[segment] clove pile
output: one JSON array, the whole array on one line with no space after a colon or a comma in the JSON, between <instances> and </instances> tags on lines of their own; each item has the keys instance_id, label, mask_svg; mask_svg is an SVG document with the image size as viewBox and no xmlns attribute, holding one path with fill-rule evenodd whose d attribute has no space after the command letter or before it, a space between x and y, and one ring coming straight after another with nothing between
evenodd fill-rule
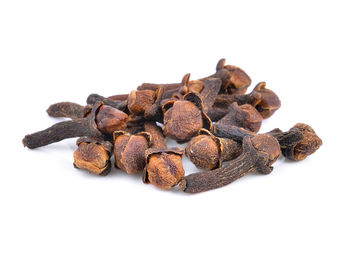
<instances>
[{"instance_id":1,"label":"clove pile","mask_svg":"<svg viewBox=\"0 0 350 255\"><path fill-rule=\"evenodd\" d=\"M266 174L272 173L274 164L281 154L289 160L300 161L312 154L322 145L322 141L308 124L298 123L285 132L277 128L266 133L258 134L263 120L272 116L282 105L278 97L272 90L266 88L266 82L261 82L249 93L245 93L251 84L251 78L239 67L225 64L225 59L221 59L217 64L215 73L207 77L196 80L190 80L190 74L186 74L179 83L165 84L144 83L128 94L105 97L95 94L88 95L86 106L70 102L64 102L53 104L46 110L50 117L62 117L70 119L58 123L44 130L25 136L22 141L24 146L33 149L69 138L78 137L76 150L73 155L74 159L74 167L102 176L108 175L111 170L113 156L115 167L129 174L142 174L144 183L150 183L161 189L168 190L177 185L186 193L196 193L215 189L229 184L251 172ZM181 160L184 155L188 157L196 167L204 170L187 176ZM187 143L185 150L181 148L167 148L166 138L172 139L180 143Z\"/></svg>"}]
</instances>

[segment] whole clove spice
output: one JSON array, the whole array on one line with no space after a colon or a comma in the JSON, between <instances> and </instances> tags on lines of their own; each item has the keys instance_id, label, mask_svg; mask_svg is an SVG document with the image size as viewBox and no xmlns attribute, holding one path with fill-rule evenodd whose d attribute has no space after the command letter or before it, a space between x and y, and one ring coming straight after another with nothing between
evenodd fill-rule
<instances>
[{"instance_id":1,"label":"whole clove spice","mask_svg":"<svg viewBox=\"0 0 350 255\"><path fill-rule=\"evenodd\" d=\"M23 145L31 149L37 148L69 138L86 136L97 137L103 137L106 135L110 135L112 131L125 128L128 117L125 113L109 106L104 105L102 102L97 102L92 108L91 115L87 117L83 118L60 122L44 130L25 136L22 141Z\"/></svg>"},{"instance_id":2,"label":"whole clove spice","mask_svg":"<svg viewBox=\"0 0 350 255\"><path fill-rule=\"evenodd\" d=\"M107 175L111 169L111 163L110 159L111 153L113 149L113 145L109 142L98 138L90 137L82 137L77 140L76 145L77 143L78 149L74 153L74 167L81 169L86 170L92 173L103 176Z\"/></svg>"},{"instance_id":3,"label":"whole clove spice","mask_svg":"<svg viewBox=\"0 0 350 255\"><path fill-rule=\"evenodd\" d=\"M216 123L218 124L227 125L231 125L241 127L251 131L255 133L259 131L263 120L262 116L259 113L252 105L246 104L240 106L236 103L233 103L230 107L230 111L221 119Z\"/></svg>"},{"instance_id":4,"label":"whole clove spice","mask_svg":"<svg viewBox=\"0 0 350 255\"><path fill-rule=\"evenodd\" d=\"M135 174L143 171L145 164L145 151L150 147L151 143L151 138L150 134L146 132L142 132L132 135L124 131L115 131L114 134L114 148L115 166L129 174Z\"/></svg>"},{"instance_id":5,"label":"whole clove spice","mask_svg":"<svg viewBox=\"0 0 350 255\"><path fill-rule=\"evenodd\" d=\"M267 174L271 173L273 169L272 164L276 161L280 154L280 147L278 141L270 135L258 135L252 138L246 137L243 140L243 153L237 158L228 162L228 164L223 167L214 170L191 174L187 176L181 181L180 186L183 191L189 193L195 193L202 192L222 187L229 184L253 171L263 174Z\"/></svg>"},{"instance_id":6,"label":"whole clove spice","mask_svg":"<svg viewBox=\"0 0 350 255\"><path fill-rule=\"evenodd\" d=\"M213 169L219 168L222 166L222 162L231 160L237 157L241 154L242 150L241 144L231 139L223 138L219 138L215 136L207 130L203 129L199 132L199 135L191 139L187 146L185 151L188 158L199 168L212 170Z\"/></svg>"},{"instance_id":7,"label":"whole clove spice","mask_svg":"<svg viewBox=\"0 0 350 255\"><path fill-rule=\"evenodd\" d=\"M209 130L212 128L212 124L210 120L207 116L203 111L203 104L201 98L197 94L190 92L184 96L184 100L171 101L163 105L164 120L164 124L163 129L165 135L179 142L185 142L189 140L198 133L200 129L205 128Z\"/></svg>"},{"instance_id":8,"label":"whole clove spice","mask_svg":"<svg viewBox=\"0 0 350 255\"><path fill-rule=\"evenodd\" d=\"M97 94L90 94L86 100L87 104L89 104L93 105L97 102L102 102L106 105L110 106L119 110L124 111L126 108L127 104L126 100L119 101L110 99Z\"/></svg>"},{"instance_id":9,"label":"whole clove spice","mask_svg":"<svg viewBox=\"0 0 350 255\"><path fill-rule=\"evenodd\" d=\"M146 165L143 178L144 183L150 183L159 188L166 190L171 188L179 183L179 182L184 176L185 171L184 171L182 163L182 157L184 153L181 148L167 148L166 141L161 129L157 126L155 122L145 122L145 131L151 134L152 140L152 144L150 149L146 150L145 155L146 161Z\"/></svg>"}]
</instances>

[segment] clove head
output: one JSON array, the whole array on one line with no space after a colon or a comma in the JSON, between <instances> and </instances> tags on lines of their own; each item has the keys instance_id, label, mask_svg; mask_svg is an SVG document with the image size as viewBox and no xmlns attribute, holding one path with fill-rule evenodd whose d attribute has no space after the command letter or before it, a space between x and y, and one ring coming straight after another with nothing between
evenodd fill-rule
<instances>
[{"instance_id":1,"label":"clove head","mask_svg":"<svg viewBox=\"0 0 350 255\"><path fill-rule=\"evenodd\" d=\"M251 78L240 68L236 66L230 65L225 65L226 60L224 59L220 59L217 65L217 71L215 75L216 77L221 78L222 82L222 92L226 92L230 94L244 94L251 83Z\"/></svg>"},{"instance_id":2,"label":"clove head","mask_svg":"<svg viewBox=\"0 0 350 255\"><path fill-rule=\"evenodd\" d=\"M264 119L268 118L273 115L275 111L277 111L281 106L281 102L277 95L271 90L266 88L266 83L264 82L260 82L254 89L252 93L255 92L260 94L260 100L255 105L256 108L261 115Z\"/></svg>"},{"instance_id":3,"label":"clove head","mask_svg":"<svg viewBox=\"0 0 350 255\"><path fill-rule=\"evenodd\" d=\"M118 132L114 132L114 146L115 166L120 169L130 174L135 174L140 172L144 170L145 164L145 152L150 146L151 142L151 138L149 133L143 132L137 133L139 134L132 135L126 132L120 131L116 131Z\"/></svg>"},{"instance_id":4,"label":"clove head","mask_svg":"<svg viewBox=\"0 0 350 255\"><path fill-rule=\"evenodd\" d=\"M317 135L313 129L309 125L301 123L299 123L294 126L291 130L296 129L302 133L303 137L299 142L295 144L295 146L290 149L284 150L282 150L284 156L291 160L298 161L305 159L308 156L314 153L322 145L322 141Z\"/></svg>"},{"instance_id":5,"label":"clove head","mask_svg":"<svg viewBox=\"0 0 350 255\"><path fill-rule=\"evenodd\" d=\"M110 135L112 135L114 131L125 130L127 126L127 121L129 120L129 116L125 113L117 109L107 105L102 105L99 109L96 115L96 122L98 130L99 130L105 134Z\"/></svg>"},{"instance_id":6,"label":"clove head","mask_svg":"<svg viewBox=\"0 0 350 255\"><path fill-rule=\"evenodd\" d=\"M156 95L155 91L151 90L133 90L128 97L127 103L130 113L137 115L143 115L144 113L147 109L148 108L153 105L156 99Z\"/></svg>"},{"instance_id":7,"label":"clove head","mask_svg":"<svg viewBox=\"0 0 350 255\"><path fill-rule=\"evenodd\" d=\"M193 93L189 93L184 96L184 100L172 101L167 102L163 107L164 117L164 123L163 130L165 135L179 142L185 142L189 140L198 133L201 128L212 129L212 124L209 118L202 111L203 107L201 98L197 94Z\"/></svg>"},{"instance_id":8,"label":"clove head","mask_svg":"<svg viewBox=\"0 0 350 255\"><path fill-rule=\"evenodd\" d=\"M196 167L204 169L213 169L218 167L220 158L220 145L219 141L215 141L211 136L202 134L204 135L199 135L191 139L191 140L187 146L185 151L186 155Z\"/></svg>"},{"instance_id":9,"label":"clove head","mask_svg":"<svg viewBox=\"0 0 350 255\"><path fill-rule=\"evenodd\" d=\"M79 169L83 169L95 174L104 176L110 172L111 166L110 157L112 150L113 145L110 142L101 140L97 138L87 137L82 137L77 140L78 147L74 154L74 166Z\"/></svg>"},{"instance_id":10,"label":"clove head","mask_svg":"<svg viewBox=\"0 0 350 255\"><path fill-rule=\"evenodd\" d=\"M183 168L182 162L183 150L178 148L172 149L152 149L147 150L145 155L146 159L146 166L144 174L144 182L148 184L148 182L161 189L167 190L170 189L176 185L183 179L185 172Z\"/></svg>"}]
</instances>

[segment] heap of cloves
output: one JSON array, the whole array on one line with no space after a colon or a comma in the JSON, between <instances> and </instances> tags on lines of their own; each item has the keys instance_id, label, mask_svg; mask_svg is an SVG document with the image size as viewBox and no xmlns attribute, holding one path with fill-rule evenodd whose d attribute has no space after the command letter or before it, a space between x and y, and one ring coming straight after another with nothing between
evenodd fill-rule
<instances>
[{"instance_id":1,"label":"heap of cloves","mask_svg":"<svg viewBox=\"0 0 350 255\"><path fill-rule=\"evenodd\" d=\"M322 145L322 141L308 124L298 123L287 132L277 129L258 135L263 120L272 116L282 105L278 97L272 90L266 88L266 82L261 82L249 93L245 94L251 83L250 77L239 67L225 64L225 59L220 59L217 65L215 73L207 77L195 80L190 80L190 74L186 74L179 83L160 84L144 83L128 94L116 95L105 97L95 94L88 95L86 106L70 102L64 102L53 104L46 110L50 117L62 117L70 119L56 124L42 131L27 135L22 140L24 146L33 149L69 138L78 137L76 150L73 155L74 159L74 167L102 176L106 175L110 172L113 165L129 174L141 174L144 183L150 183L161 189L170 189L177 185L185 192L196 193L218 188L231 183L251 172L269 174L273 169L272 164L282 155L291 161L300 161L313 153ZM186 176L182 163L183 154L187 156L197 167L205 170ZM167 147L167 138L183 143L188 142L185 149Z\"/></svg>"}]
</instances>

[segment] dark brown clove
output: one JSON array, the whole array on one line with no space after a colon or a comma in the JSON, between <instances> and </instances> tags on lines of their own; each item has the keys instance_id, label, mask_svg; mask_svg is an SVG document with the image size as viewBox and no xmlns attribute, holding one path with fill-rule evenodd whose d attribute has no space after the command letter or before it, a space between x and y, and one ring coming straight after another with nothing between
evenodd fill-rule
<instances>
[{"instance_id":1,"label":"dark brown clove","mask_svg":"<svg viewBox=\"0 0 350 255\"><path fill-rule=\"evenodd\" d=\"M59 117L63 117L67 118L76 119L87 117L91 113L92 107L92 105L83 106L72 102L62 102L54 104L53 104L49 106L49 108L45 111L47 112L49 116L57 118Z\"/></svg>"},{"instance_id":2,"label":"dark brown clove","mask_svg":"<svg viewBox=\"0 0 350 255\"><path fill-rule=\"evenodd\" d=\"M111 163L110 159L111 153L113 149L113 145L109 142L98 138L90 137L82 137L77 140L77 144L78 148L74 153L74 167L81 169L86 170L92 173L103 176L107 175L111 169Z\"/></svg>"},{"instance_id":3,"label":"dark brown clove","mask_svg":"<svg viewBox=\"0 0 350 255\"><path fill-rule=\"evenodd\" d=\"M276 129L268 133L273 135L279 142L281 146L281 150L283 155L287 158L294 161L298 161L303 160L310 155L317 151L322 144L322 140L319 138L315 132L309 125L301 123L297 123L297 124L293 126L290 130L286 132L282 132L280 129Z\"/></svg>"},{"instance_id":4,"label":"dark brown clove","mask_svg":"<svg viewBox=\"0 0 350 255\"><path fill-rule=\"evenodd\" d=\"M252 105L246 104L240 106L236 103L233 103L230 107L230 112L217 122L218 124L227 125L232 125L244 128L256 133L257 132L258 132L261 126L263 119L261 115L259 113Z\"/></svg>"},{"instance_id":5,"label":"dark brown clove","mask_svg":"<svg viewBox=\"0 0 350 255\"><path fill-rule=\"evenodd\" d=\"M322 140L319 138L315 132L308 124L298 123L292 127L289 131L283 132L279 129L275 129L265 134L271 135L277 139L280 145L281 151L284 156L289 159L295 161L299 161L304 159L308 156L312 154L319 149L322 144ZM245 136L251 137L251 138L255 136L255 134L244 129L233 126L221 125L217 123L213 125L213 133L217 136L222 138L226 138L233 139L236 141L242 141Z\"/></svg>"},{"instance_id":6,"label":"dark brown clove","mask_svg":"<svg viewBox=\"0 0 350 255\"><path fill-rule=\"evenodd\" d=\"M97 94L90 94L87 99L87 104L91 104L92 105L99 101L104 103L106 105L113 107L122 111L123 111L126 109L127 103L126 101L118 101L114 100L101 96Z\"/></svg>"},{"instance_id":7,"label":"dark brown clove","mask_svg":"<svg viewBox=\"0 0 350 255\"><path fill-rule=\"evenodd\" d=\"M231 160L237 157L241 154L242 150L241 144L231 139L223 138L219 138L215 136L208 131L203 128L199 133L199 135L191 139L187 146L185 151L188 158L199 168L212 170L213 169L221 167L222 162Z\"/></svg>"},{"instance_id":8,"label":"dark brown clove","mask_svg":"<svg viewBox=\"0 0 350 255\"><path fill-rule=\"evenodd\" d=\"M181 181L180 186L183 191L189 193L196 193L210 190L222 187L229 184L253 171L268 175L273 169L272 164L276 161L280 154L280 149L278 141L271 136L266 134L264 135L258 135L252 138L246 137L243 140L243 153L237 158L228 162L228 164L223 167L210 171L202 172L188 175Z\"/></svg>"},{"instance_id":9,"label":"dark brown clove","mask_svg":"<svg viewBox=\"0 0 350 255\"><path fill-rule=\"evenodd\" d=\"M241 68L231 65L225 65L226 60L224 59L220 59L216 67L216 73L208 77L212 77L219 78L222 80L222 84L221 93L232 94L244 94L251 83L251 79L250 78ZM200 79L200 80L204 80L208 78L202 78L204 79Z\"/></svg>"},{"instance_id":10,"label":"dark brown clove","mask_svg":"<svg viewBox=\"0 0 350 255\"><path fill-rule=\"evenodd\" d=\"M167 148L166 139L161 128L154 122L151 122L149 121L144 123L144 130L151 135L152 139L151 147L155 149L165 149Z\"/></svg>"},{"instance_id":11,"label":"dark brown clove","mask_svg":"<svg viewBox=\"0 0 350 255\"><path fill-rule=\"evenodd\" d=\"M197 94L190 92L184 96L184 100L171 101L163 105L164 120L164 124L163 129L165 135L179 142L185 142L189 140L198 133L200 129L205 128L209 130L213 127L211 121L203 111L203 104L201 98Z\"/></svg>"},{"instance_id":12,"label":"dark brown clove","mask_svg":"<svg viewBox=\"0 0 350 255\"><path fill-rule=\"evenodd\" d=\"M115 101L126 101L128 98L129 94L121 94L117 95L110 96L107 98Z\"/></svg>"},{"instance_id":13,"label":"dark brown clove","mask_svg":"<svg viewBox=\"0 0 350 255\"><path fill-rule=\"evenodd\" d=\"M97 137L102 137L105 135L110 135L112 130L116 130L119 128L123 128L128 119L128 115L121 111L112 107L105 105L101 102L97 102L92 108L91 115L87 117L78 119L60 122L44 130L25 136L22 142L25 147L32 149L54 143L69 138L86 136Z\"/></svg>"},{"instance_id":14,"label":"dark brown clove","mask_svg":"<svg viewBox=\"0 0 350 255\"><path fill-rule=\"evenodd\" d=\"M141 132L137 134L133 135L129 133L122 131L115 131L114 134L114 148L115 166L129 174L135 174L143 171L145 164L145 151L150 147L151 143L151 137L149 133L145 132Z\"/></svg>"}]
</instances>

